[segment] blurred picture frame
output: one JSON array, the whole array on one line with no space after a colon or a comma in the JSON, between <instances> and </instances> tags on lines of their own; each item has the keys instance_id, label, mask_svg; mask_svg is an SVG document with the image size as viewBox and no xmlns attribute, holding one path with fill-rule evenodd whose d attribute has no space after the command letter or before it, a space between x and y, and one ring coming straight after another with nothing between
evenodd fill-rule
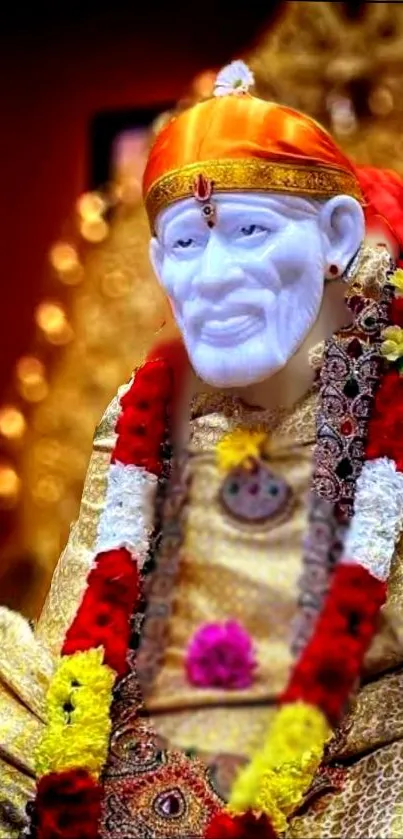
<instances>
[{"instance_id":1,"label":"blurred picture frame","mask_svg":"<svg viewBox=\"0 0 403 839\"><path fill-rule=\"evenodd\" d=\"M166 102L154 107L128 109L102 112L95 115L91 121L89 133L88 166L88 190L95 191L101 189L112 182L141 182L149 145L151 128L160 115L175 109L175 103Z\"/></svg>"}]
</instances>

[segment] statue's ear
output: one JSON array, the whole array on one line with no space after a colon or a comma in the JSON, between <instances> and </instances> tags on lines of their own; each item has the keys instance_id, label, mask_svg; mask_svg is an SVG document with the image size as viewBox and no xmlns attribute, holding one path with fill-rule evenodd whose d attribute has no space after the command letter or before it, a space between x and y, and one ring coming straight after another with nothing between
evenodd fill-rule
<instances>
[{"instance_id":1,"label":"statue's ear","mask_svg":"<svg viewBox=\"0 0 403 839\"><path fill-rule=\"evenodd\" d=\"M163 248L161 244L157 238L153 236L150 241L149 248L149 256L151 264L156 275L159 281L161 281L162 272L163 256Z\"/></svg>"},{"instance_id":2,"label":"statue's ear","mask_svg":"<svg viewBox=\"0 0 403 839\"><path fill-rule=\"evenodd\" d=\"M341 195L328 200L322 207L319 214L319 225L323 236L324 256L328 265L335 265L339 268L340 274L344 272L362 244L365 234L365 222L363 210L359 202L350 196Z\"/></svg>"}]
</instances>

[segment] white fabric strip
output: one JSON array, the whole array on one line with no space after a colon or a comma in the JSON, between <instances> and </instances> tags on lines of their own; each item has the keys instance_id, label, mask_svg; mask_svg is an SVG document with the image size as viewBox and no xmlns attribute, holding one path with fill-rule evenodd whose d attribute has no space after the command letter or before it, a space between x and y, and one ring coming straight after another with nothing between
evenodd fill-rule
<instances>
[{"instance_id":1,"label":"white fabric strip","mask_svg":"<svg viewBox=\"0 0 403 839\"><path fill-rule=\"evenodd\" d=\"M155 501L158 480L156 476L150 473L141 467L119 463L115 463L110 466L108 477L108 483L104 510L99 520L96 548L97 553L126 546L137 557L141 568L147 556L150 538L153 528Z\"/></svg>"},{"instance_id":2,"label":"white fabric strip","mask_svg":"<svg viewBox=\"0 0 403 839\"><path fill-rule=\"evenodd\" d=\"M342 562L356 562L365 568L375 577L383 581L388 579L396 544L403 527L403 473L397 472L395 462L387 458L379 458L365 463L357 482L354 514L345 541Z\"/></svg>"}]
</instances>

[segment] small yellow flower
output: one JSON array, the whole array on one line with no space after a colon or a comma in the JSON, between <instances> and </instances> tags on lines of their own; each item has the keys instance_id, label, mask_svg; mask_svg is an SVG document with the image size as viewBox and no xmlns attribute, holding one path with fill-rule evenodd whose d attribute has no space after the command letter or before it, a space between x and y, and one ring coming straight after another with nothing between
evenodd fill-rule
<instances>
[{"instance_id":1,"label":"small yellow flower","mask_svg":"<svg viewBox=\"0 0 403 839\"><path fill-rule=\"evenodd\" d=\"M390 280L390 284L394 286L396 290L396 293L398 296L403 295L403 269L398 268L394 273Z\"/></svg>"},{"instance_id":2,"label":"small yellow flower","mask_svg":"<svg viewBox=\"0 0 403 839\"><path fill-rule=\"evenodd\" d=\"M403 355L403 328L396 326L390 326L383 331L382 336L384 340L381 346L381 353L389 362L394 362L400 359Z\"/></svg>"},{"instance_id":3,"label":"small yellow flower","mask_svg":"<svg viewBox=\"0 0 403 839\"><path fill-rule=\"evenodd\" d=\"M268 433L261 429L240 428L226 434L218 443L216 447L217 457L219 466L222 471L228 471L241 465L246 463L251 460L255 460L261 457L264 448L267 452L268 444Z\"/></svg>"}]
</instances>

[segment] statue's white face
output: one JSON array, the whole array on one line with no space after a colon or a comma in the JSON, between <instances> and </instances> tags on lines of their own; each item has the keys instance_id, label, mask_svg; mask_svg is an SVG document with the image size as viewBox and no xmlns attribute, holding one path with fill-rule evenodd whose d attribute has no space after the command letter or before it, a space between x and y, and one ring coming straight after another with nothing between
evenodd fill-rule
<instances>
[{"instance_id":1,"label":"statue's white face","mask_svg":"<svg viewBox=\"0 0 403 839\"><path fill-rule=\"evenodd\" d=\"M291 196L246 192L217 195L214 200L217 210L215 227L209 229L201 213L200 205L193 199L185 199L162 211L157 220L157 237L151 241L151 259L159 279L169 298L193 368L205 382L220 387L244 386L267 378L287 363L313 326L321 306L326 268L333 262L343 271L357 251L364 234L363 213L352 197L340 196L322 204Z\"/></svg>"}]
</instances>

